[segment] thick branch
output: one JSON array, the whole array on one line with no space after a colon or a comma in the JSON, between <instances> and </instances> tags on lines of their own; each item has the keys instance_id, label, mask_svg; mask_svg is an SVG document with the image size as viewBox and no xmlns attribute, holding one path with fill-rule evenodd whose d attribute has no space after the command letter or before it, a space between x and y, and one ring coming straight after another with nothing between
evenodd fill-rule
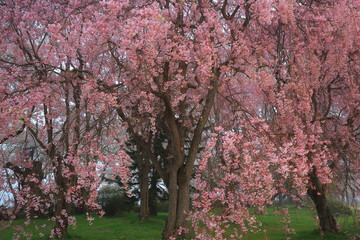
<instances>
[{"instance_id":1,"label":"thick branch","mask_svg":"<svg viewBox=\"0 0 360 240\"><path fill-rule=\"evenodd\" d=\"M208 93L206 98L205 105L202 112L199 120L195 130L193 138L191 142L190 148L185 167L185 172L190 172L194 165L195 160L197 155L200 143L202 138L202 134L206 123L207 123L208 119L209 116L214 103L214 101L218 86L218 79L220 74L220 70L218 68L214 68L214 76L212 82L212 88L208 90Z\"/></svg>"}]
</instances>

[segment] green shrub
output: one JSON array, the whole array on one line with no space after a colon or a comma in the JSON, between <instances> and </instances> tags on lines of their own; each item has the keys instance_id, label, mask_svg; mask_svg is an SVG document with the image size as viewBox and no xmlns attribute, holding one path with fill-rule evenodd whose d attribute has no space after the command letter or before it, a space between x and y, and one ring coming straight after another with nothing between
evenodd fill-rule
<instances>
[{"instance_id":1,"label":"green shrub","mask_svg":"<svg viewBox=\"0 0 360 240\"><path fill-rule=\"evenodd\" d=\"M116 186L110 185L106 185L99 190L97 200L98 202L102 207L104 211L106 216L113 216L122 212L128 211L132 211L134 209L136 200L133 198L128 197L126 193L118 187Z\"/></svg>"},{"instance_id":2,"label":"green shrub","mask_svg":"<svg viewBox=\"0 0 360 240\"><path fill-rule=\"evenodd\" d=\"M336 216L340 216L348 215L346 216L352 215L352 211L351 207L348 206L341 202L341 201L333 199L329 199L327 203L331 213Z\"/></svg>"}]
</instances>

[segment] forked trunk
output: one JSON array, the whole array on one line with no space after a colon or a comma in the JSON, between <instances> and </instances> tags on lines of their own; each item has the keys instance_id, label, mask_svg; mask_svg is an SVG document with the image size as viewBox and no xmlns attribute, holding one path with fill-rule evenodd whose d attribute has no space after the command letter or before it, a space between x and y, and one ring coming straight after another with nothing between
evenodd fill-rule
<instances>
[{"instance_id":1,"label":"forked trunk","mask_svg":"<svg viewBox=\"0 0 360 240\"><path fill-rule=\"evenodd\" d=\"M185 233L179 233L178 229L188 227L186 220L186 213L189 209L190 201L190 178L185 176L184 172L179 174L170 174L169 184L168 188L169 192L169 208L168 217L165 228L163 232L163 240L167 240L170 236L177 237L181 236L184 237Z\"/></svg>"}]
</instances>

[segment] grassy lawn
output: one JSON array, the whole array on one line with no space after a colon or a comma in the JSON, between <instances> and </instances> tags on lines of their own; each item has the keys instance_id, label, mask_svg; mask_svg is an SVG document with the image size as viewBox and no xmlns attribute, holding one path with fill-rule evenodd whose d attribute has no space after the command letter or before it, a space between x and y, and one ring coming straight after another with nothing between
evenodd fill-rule
<instances>
[{"instance_id":1,"label":"grassy lawn","mask_svg":"<svg viewBox=\"0 0 360 240\"><path fill-rule=\"evenodd\" d=\"M85 216L77 216L77 229L69 228L70 237L67 239L94 240L160 240L162 231L166 218L166 213L160 213L158 217L151 217L147 222L141 223L136 213L126 213L121 216L110 218L105 217L100 219L96 218L90 227ZM291 239L298 240L340 240L351 239L344 233L323 235L317 230L313 220L314 213L307 208L299 209L290 206L289 210L291 221L290 227L295 228L296 234L290 235ZM282 223L280 222L281 217L273 212L274 208L268 208L266 214L258 216L263 223L263 226L267 233L261 232L244 236L244 240L271 239L285 239L286 235L284 232ZM35 234L32 239L40 240L41 239L48 239L48 234L43 237L39 237L39 233L42 228L44 233L50 231L52 224L45 219L40 219L35 221L35 223L26 228ZM357 231L351 223L353 218L345 217L341 217L337 219L343 227L343 230L353 234ZM0 240L12 240L11 229L0 231ZM44 228L40 225L47 224L48 226ZM23 222L22 220L16 220L19 224Z\"/></svg>"},{"instance_id":2,"label":"grassy lawn","mask_svg":"<svg viewBox=\"0 0 360 240\"><path fill-rule=\"evenodd\" d=\"M340 225L342 229L341 232L336 234L328 233L324 236L315 224L313 219L316 213L307 208L299 209L295 207L289 207L289 211L291 222L289 226L295 230L295 234L287 235L286 234L283 227L283 223L280 222L282 217L278 214L275 214L274 211L278 209L274 208L268 208L266 214L257 216L263 224L263 229L266 229L266 232L261 232L254 234L249 234L243 238L247 240L270 239L286 239L287 236L294 240L340 240L351 239L348 234L355 235L356 231L360 230L355 229L353 217L349 216L338 217L337 220Z\"/></svg>"},{"instance_id":3,"label":"grassy lawn","mask_svg":"<svg viewBox=\"0 0 360 240\"><path fill-rule=\"evenodd\" d=\"M152 217L147 221L143 223L140 222L136 213L125 213L118 217L111 217L95 218L90 227L85 215L77 216L77 227L74 229L69 226L69 235L68 239L80 240L157 240L161 239L161 235L166 219L166 213L161 213L156 217ZM27 229L34 233L34 235L32 239L37 240L49 239L49 234L45 234L45 237L39 237L40 228L45 233L49 233L53 223L48 221L45 219L38 219L35 224L30 225ZM9 229L0 232L0 240L8 240L12 239L11 230ZM44 228L40 225L47 224L48 226ZM17 219L17 223L22 223L23 221Z\"/></svg>"}]
</instances>

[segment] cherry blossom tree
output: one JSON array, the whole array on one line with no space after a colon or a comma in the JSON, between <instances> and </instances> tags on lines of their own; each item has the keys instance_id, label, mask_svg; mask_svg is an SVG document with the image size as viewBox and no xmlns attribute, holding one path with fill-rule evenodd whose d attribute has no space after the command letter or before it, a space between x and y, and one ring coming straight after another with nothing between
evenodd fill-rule
<instances>
[{"instance_id":1,"label":"cherry blossom tree","mask_svg":"<svg viewBox=\"0 0 360 240\"><path fill-rule=\"evenodd\" d=\"M42 210L45 215L49 206L54 205L54 215L52 219L55 223L50 237L62 237L67 235L67 227L76 222L70 211L72 205L86 206L88 214L100 208L95 201L100 180L96 165L100 162L112 168L113 172L120 174L126 180L127 173L124 169L121 159L129 160L126 153L113 146L121 146L122 142L114 139L107 128L115 125L119 119L108 113L105 120L104 108L107 101L97 101L85 84L92 73L86 70L91 60L90 49L81 38L83 34L76 23L83 20L81 13L95 2L60 2L48 4L44 1L6 1L1 3L1 32L3 33L1 41L0 66L2 79L1 86L1 144L20 137L25 133L30 135L46 159L41 162L19 155L12 159L3 159L1 175L9 170L16 174L22 174L19 191L15 192L11 190L11 184L4 185L2 191L16 194L8 201L17 200L18 209L8 208L7 214L11 220L24 205L28 209ZM28 213L29 220L38 217ZM45 171L47 175L46 179L42 176ZM114 133L122 130L120 126Z\"/></svg>"},{"instance_id":2,"label":"cherry blossom tree","mask_svg":"<svg viewBox=\"0 0 360 240\"><path fill-rule=\"evenodd\" d=\"M241 82L234 88L229 87L222 95L229 104L228 108L233 112L241 113L240 120L235 127L228 128L231 132L226 134L233 137L241 125L240 134L236 135L238 145L249 132L258 132L251 139L264 139L256 146L263 145L264 152L257 157L255 146L251 147L253 159L260 161L266 155L273 173L272 179L280 191L287 192L281 185L290 180L292 189L297 191L297 196L309 195L315 205L323 231L338 232L338 226L327 205L327 198L329 187L337 172L348 171L344 166L351 166L355 169L359 169L358 152L358 142L359 73L358 69L359 51L359 22L356 15L360 7L353 1L300 1L294 2L274 1L269 3L268 11L257 19L257 34L252 35L252 51L257 64L249 64L245 71L250 81L246 87L241 88ZM209 206L204 215L201 211L194 211L195 219L199 219L197 213L203 218L202 223L207 222L201 236L206 236L208 230L218 232L231 222L230 216L220 219L208 213L212 203L221 196L228 205L229 194L223 193L218 189L211 189L199 178L201 192L206 190L207 194L200 194L195 202L195 207ZM240 184L251 168L230 173L229 179L223 178L219 185L224 186L236 183ZM245 199L240 195L247 191L245 187L237 187L237 199ZM226 150L228 156L238 155L235 147ZM245 166L248 158L246 154L238 159ZM227 212L233 213L233 209L241 209L227 206ZM217 147L214 141L209 150ZM244 150L248 144L238 146ZM218 234L217 239L223 236L224 232ZM360 177L352 175L355 180ZM232 146L227 142L226 146ZM208 155L203 161L207 161ZM261 174L267 175L267 171Z\"/></svg>"},{"instance_id":3,"label":"cherry blossom tree","mask_svg":"<svg viewBox=\"0 0 360 240\"><path fill-rule=\"evenodd\" d=\"M359 163L354 156L358 155L358 143L357 137L359 95L359 71L353 66L358 65L358 29L359 23L355 16L358 9L354 2L348 1L335 2L331 1L325 2L311 2L298 4L287 19L280 19L273 30L275 38L273 51L270 56L274 57L277 63L271 66L264 64L264 70L272 69L272 73L276 80L274 95L268 92L268 98L276 113L276 118L273 126L276 133L280 133L279 139L285 147L287 157L291 157L288 162L288 170L294 177L294 187L306 184L306 192L314 202L319 218L322 231L337 231L338 227L334 218L328 209L326 201L329 185L334 177L334 170L340 168L344 161L358 169ZM352 159L345 156L349 153L353 155ZM348 151L347 147L353 149Z\"/></svg>"},{"instance_id":4,"label":"cherry blossom tree","mask_svg":"<svg viewBox=\"0 0 360 240\"><path fill-rule=\"evenodd\" d=\"M190 182L205 126L208 120L219 86L230 80L230 75L226 72L235 71L246 61L240 57L243 45L241 35L248 25L248 19L242 20L239 8L228 8L220 4L205 2L146 2L136 1L131 3L108 2L105 6L108 12L97 20L98 28L109 34L107 41L110 58L107 66L102 67L107 70L105 77L97 82L99 91L111 93L116 99L116 108L119 115L126 124L131 135L150 160L166 184L169 192L169 213L166 227L163 234L164 240L177 233L176 229L186 227L186 217L190 204ZM160 129L167 133L168 141L165 147L167 154L166 161L159 162L153 151L151 141ZM247 15L249 6L245 4L241 11ZM238 30L236 23L240 23L243 27Z\"/></svg>"}]
</instances>

